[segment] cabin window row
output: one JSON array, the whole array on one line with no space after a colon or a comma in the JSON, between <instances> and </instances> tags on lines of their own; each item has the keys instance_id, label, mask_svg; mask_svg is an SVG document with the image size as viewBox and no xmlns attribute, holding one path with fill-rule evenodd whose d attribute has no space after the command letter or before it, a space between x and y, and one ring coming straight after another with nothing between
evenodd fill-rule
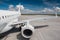
<instances>
[{"instance_id":1,"label":"cabin window row","mask_svg":"<svg viewBox=\"0 0 60 40\"><path fill-rule=\"evenodd\" d=\"M9 16L4 16L0 17L0 19L3 19L8 18L13 16L17 16L15 15L7 15Z\"/></svg>"},{"instance_id":2,"label":"cabin window row","mask_svg":"<svg viewBox=\"0 0 60 40\"><path fill-rule=\"evenodd\" d=\"M6 18L6 16L2 16L1 18L0 16L0 19L2 19Z\"/></svg>"}]
</instances>

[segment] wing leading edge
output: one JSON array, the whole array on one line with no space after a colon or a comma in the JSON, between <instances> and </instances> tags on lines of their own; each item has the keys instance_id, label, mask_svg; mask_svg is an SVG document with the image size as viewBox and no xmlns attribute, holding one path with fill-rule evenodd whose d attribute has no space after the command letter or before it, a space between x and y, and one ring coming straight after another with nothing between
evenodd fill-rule
<instances>
[{"instance_id":1,"label":"wing leading edge","mask_svg":"<svg viewBox=\"0 0 60 40\"><path fill-rule=\"evenodd\" d=\"M14 26L18 25L27 24L25 23L29 24L29 22L34 21L38 21L36 20L43 21L44 21L56 18L57 17L43 17L41 18L37 18L26 20L18 21L14 22L13 21L11 25L16 25Z\"/></svg>"}]
</instances>

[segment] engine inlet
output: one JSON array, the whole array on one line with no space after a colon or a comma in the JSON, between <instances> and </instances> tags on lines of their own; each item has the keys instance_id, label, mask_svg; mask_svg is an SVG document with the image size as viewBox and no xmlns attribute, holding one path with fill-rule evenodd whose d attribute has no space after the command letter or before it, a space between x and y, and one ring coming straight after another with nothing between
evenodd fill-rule
<instances>
[{"instance_id":1,"label":"engine inlet","mask_svg":"<svg viewBox=\"0 0 60 40\"><path fill-rule=\"evenodd\" d=\"M32 34L32 30L28 29L25 29L23 32L23 34L27 36L31 36Z\"/></svg>"}]
</instances>

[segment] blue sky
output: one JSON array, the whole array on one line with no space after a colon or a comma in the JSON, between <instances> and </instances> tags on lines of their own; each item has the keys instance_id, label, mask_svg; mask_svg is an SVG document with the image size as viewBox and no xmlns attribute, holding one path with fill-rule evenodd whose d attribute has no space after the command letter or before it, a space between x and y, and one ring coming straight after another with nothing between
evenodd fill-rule
<instances>
[{"instance_id":1,"label":"blue sky","mask_svg":"<svg viewBox=\"0 0 60 40\"><path fill-rule=\"evenodd\" d=\"M23 5L25 5L23 6L27 9L36 10L40 10L44 8L53 8L55 6L59 6L60 8L60 0L0 0L0 9L8 9L8 6L11 4L16 5L20 3Z\"/></svg>"}]
</instances>

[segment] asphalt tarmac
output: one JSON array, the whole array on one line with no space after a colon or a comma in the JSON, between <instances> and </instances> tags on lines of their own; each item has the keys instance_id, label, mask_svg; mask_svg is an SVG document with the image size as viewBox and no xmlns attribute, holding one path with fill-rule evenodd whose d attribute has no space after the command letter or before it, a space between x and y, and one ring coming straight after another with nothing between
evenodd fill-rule
<instances>
[{"instance_id":1,"label":"asphalt tarmac","mask_svg":"<svg viewBox=\"0 0 60 40\"><path fill-rule=\"evenodd\" d=\"M38 20L31 22L30 23L33 27L37 27L35 30L35 31L32 36L31 38L27 39L23 37L22 36L20 30L19 32L19 28L14 28L9 31L6 33L5 32L6 35L0 39L5 40L60 40L60 17L57 17L55 20L55 18L44 21ZM19 20L21 21L22 20L26 20L35 18L39 18L40 17L41 18L46 17L50 17L52 16L44 15L22 15Z\"/></svg>"}]
</instances>

